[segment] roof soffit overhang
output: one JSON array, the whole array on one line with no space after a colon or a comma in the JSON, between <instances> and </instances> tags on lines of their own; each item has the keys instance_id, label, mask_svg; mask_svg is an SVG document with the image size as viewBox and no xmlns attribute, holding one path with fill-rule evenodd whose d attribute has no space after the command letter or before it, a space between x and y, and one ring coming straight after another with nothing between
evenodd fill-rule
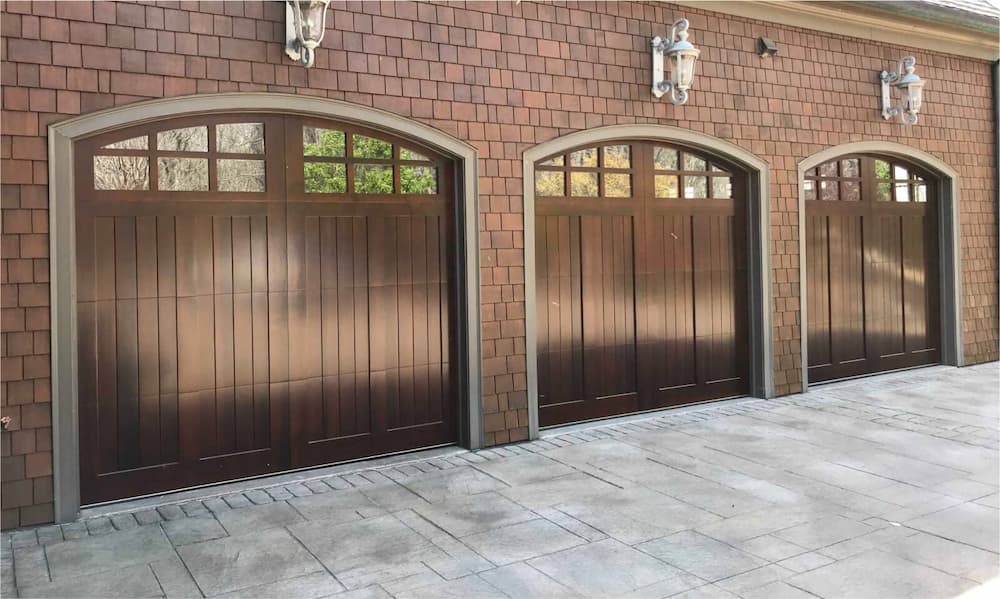
<instances>
[{"instance_id":1,"label":"roof soffit overhang","mask_svg":"<svg viewBox=\"0 0 1000 599\"><path fill-rule=\"evenodd\" d=\"M992 30L991 22L996 20L984 15L976 21L976 26L962 26L959 20L929 20L911 12L901 10L907 3L899 3L899 9L885 8L884 4L855 2L828 2L773 0L736 1L730 0L675 0L675 4L751 19L897 45L917 49L992 61L1000 59L1000 45L997 32Z\"/></svg>"}]
</instances>

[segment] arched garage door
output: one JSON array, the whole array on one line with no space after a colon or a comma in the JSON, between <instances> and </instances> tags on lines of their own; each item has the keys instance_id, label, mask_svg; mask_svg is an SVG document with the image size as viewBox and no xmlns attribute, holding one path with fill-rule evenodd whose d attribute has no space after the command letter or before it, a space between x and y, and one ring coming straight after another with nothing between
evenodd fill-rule
<instances>
[{"instance_id":1,"label":"arched garage door","mask_svg":"<svg viewBox=\"0 0 1000 599\"><path fill-rule=\"evenodd\" d=\"M536 266L539 423L545 426L748 393L748 349L746 177L733 163L690 149L656 142L625 140L578 148L539 161L535 164Z\"/></svg>"},{"instance_id":2,"label":"arched garage door","mask_svg":"<svg viewBox=\"0 0 1000 599\"><path fill-rule=\"evenodd\" d=\"M415 143L356 126L306 118L243 114L182 118L117 131L76 142L77 252L81 497L84 504L266 473L454 442L456 394L452 333L456 328L454 269L455 225L451 160Z\"/></svg>"},{"instance_id":3,"label":"arched garage door","mask_svg":"<svg viewBox=\"0 0 1000 599\"><path fill-rule=\"evenodd\" d=\"M847 155L812 168L805 174L806 252L807 330L809 381L816 382L939 362L940 350L936 180L921 168L894 158L868 155Z\"/></svg>"}]
</instances>

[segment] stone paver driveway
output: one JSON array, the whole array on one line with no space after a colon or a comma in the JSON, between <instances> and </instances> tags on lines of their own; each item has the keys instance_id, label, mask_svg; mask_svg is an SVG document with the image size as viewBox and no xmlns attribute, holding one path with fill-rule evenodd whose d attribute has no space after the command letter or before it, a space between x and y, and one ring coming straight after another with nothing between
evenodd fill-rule
<instances>
[{"instance_id":1,"label":"stone paver driveway","mask_svg":"<svg viewBox=\"0 0 1000 599\"><path fill-rule=\"evenodd\" d=\"M292 482L259 481L227 495L122 504L74 524L19 531L3 536L3 595L33 597L462 597L574 597L583 596L792 598L797 597L952 597L998 575L998 365L990 364L958 370L940 367L824 386L804 395L778 399L726 402L549 434L540 441L473 453L458 451L329 473Z\"/></svg>"}]
</instances>

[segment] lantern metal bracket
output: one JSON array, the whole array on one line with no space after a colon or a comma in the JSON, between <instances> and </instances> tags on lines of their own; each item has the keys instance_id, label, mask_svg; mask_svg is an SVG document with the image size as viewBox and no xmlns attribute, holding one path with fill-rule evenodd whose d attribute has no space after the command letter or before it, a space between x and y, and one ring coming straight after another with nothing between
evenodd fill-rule
<instances>
[{"instance_id":1,"label":"lantern metal bracket","mask_svg":"<svg viewBox=\"0 0 1000 599\"><path fill-rule=\"evenodd\" d=\"M325 33L325 25L326 13L330 0L313 0L309 1L293 0L285 0L285 23L286 34L285 53L292 59L300 62L307 68L313 66L316 51ZM308 36L304 34L304 20L317 15L303 15L302 5L304 4L308 12L319 11L318 19L314 24L315 30L310 28Z\"/></svg>"},{"instance_id":2,"label":"lantern metal bracket","mask_svg":"<svg viewBox=\"0 0 1000 599\"><path fill-rule=\"evenodd\" d=\"M682 18L676 20L673 24L668 38L657 36L651 40L652 56L652 91L655 97L660 98L666 95L672 104L681 105L687 102L691 80L680 80L680 73L675 71L680 60L688 60L695 61L700 53L691 43L687 41L689 24L687 19ZM671 78L666 77L664 65L665 58L672 58L671 69ZM690 67L693 78L693 62Z\"/></svg>"},{"instance_id":3,"label":"lantern metal bracket","mask_svg":"<svg viewBox=\"0 0 1000 599\"><path fill-rule=\"evenodd\" d=\"M883 118L888 121L897 116L902 124L914 125L918 119L919 103L915 111L912 106L894 106L892 98L892 87L904 88L909 95L909 86L914 85L919 89L923 84L915 73L916 57L908 56L900 60L897 72L881 71L880 75L881 89L881 113Z\"/></svg>"}]
</instances>

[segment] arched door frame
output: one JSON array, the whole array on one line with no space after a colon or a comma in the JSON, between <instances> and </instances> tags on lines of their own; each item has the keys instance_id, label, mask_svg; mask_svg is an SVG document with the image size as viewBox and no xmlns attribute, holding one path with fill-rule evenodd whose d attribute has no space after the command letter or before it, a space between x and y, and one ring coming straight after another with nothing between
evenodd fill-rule
<instances>
[{"instance_id":1,"label":"arched door frame","mask_svg":"<svg viewBox=\"0 0 1000 599\"><path fill-rule=\"evenodd\" d=\"M962 340L962 314L959 200L960 187L958 172L933 155L911 147L889 141L861 141L837 145L817 152L799 162L797 175L799 227L799 263L801 271L806 268L805 209L805 190L801 184L807 171L821 164L847 154L875 154L898 158L915 163L935 173L941 182L937 187L939 259L939 274L941 298L941 362L948 365L961 366L965 364ZM800 273L799 281L800 287L801 373L803 392L808 388L808 358L806 276Z\"/></svg>"},{"instance_id":2,"label":"arched door frame","mask_svg":"<svg viewBox=\"0 0 1000 599\"><path fill-rule=\"evenodd\" d=\"M79 512L80 498L76 296L76 264L74 172L74 141L91 135L144 123L195 114L261 112L315 116L360 124L397 136L417 140L457 159L456 177L459 247L458 283L459 317L463 327L458 354L462 393L459 408L459 439L463 446L477 448L482 446L481 370L481 329L479 276L478 219L478 152L474 147L439 130L389 112L337 100L292 94L254 92L192 95L152 100L92 113L50 125L48 134L51 337L51 370L54 479L54 517L57 522L73 521Z\"/></svg>"},{"instance_id":3,"label":"arched door frame","mask_svg":"<svg viewBox=\"0 0 1000 599\"><path fill-rule=\"evenodd\" d=\"M539 435L536 296L534 163L544 157L584 145L594 145L617 140L645 140L672 143L699 149L736 163L745 170L748 178L748 244L752 251L748 258L749 302L750 318L751 394L758 397L772 397L774 393L773 369L770 250L769 169L768 163L739 146L703 133L670 126L653 124L628 124L605 126L571 133L531 147L523 152L523 190L525 269L525 316L529 437L535 439Z\"/></svg>"}]
</instances>

